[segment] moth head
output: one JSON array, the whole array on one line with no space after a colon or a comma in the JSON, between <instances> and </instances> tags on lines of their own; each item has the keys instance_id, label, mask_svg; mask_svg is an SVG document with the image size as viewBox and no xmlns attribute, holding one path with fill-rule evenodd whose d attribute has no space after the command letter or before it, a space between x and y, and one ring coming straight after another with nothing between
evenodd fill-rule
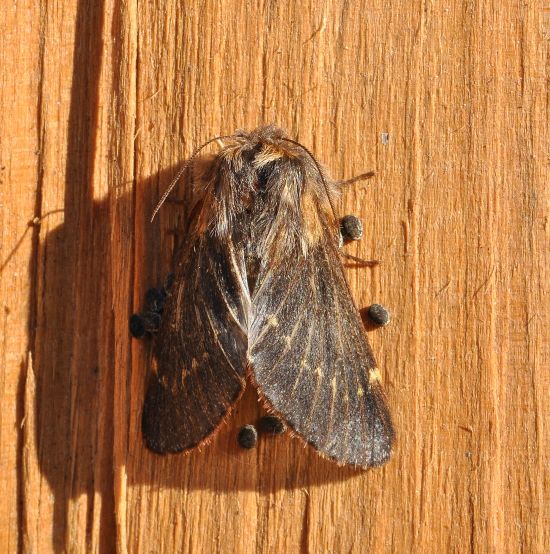
<instances>
[{"instance_id":1,"label":"moth head","mask_svg":"<svg viewBox=\"0 0 550 554\"><path fill-rule=\"evenodd\" d=\"M236 131L235 136L238 143L237 151L241 151L244 163L250 164L256 171L255 182L256 190L263 192L270 190L275 187L274 193L279 192L290 197L307 193L315 197L322 203L329 203L337 194L337 187L323 167L310 151L302 144L288 137L283 130L273 125L268 125L256 129L248 133L242 130Z\"/></svg>"}]
</instances>

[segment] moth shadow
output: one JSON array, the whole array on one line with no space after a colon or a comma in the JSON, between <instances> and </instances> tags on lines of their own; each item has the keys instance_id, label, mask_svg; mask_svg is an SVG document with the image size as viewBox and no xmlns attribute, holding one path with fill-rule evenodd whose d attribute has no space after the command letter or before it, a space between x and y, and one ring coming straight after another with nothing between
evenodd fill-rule
<instances>
[{"instance_id":1,"label":"moth shadow","mask_svg":"<svg viewBox=\"0 0 550 554\"><path fill-rule=\"evenodd\" d=\"M161 284L171 266L172 256L185 236L180 234L190 213L185 199L190 175L184 175L178 188L183 204L168 202L153 225L148 222L160 193L166 189L181 163L137 181L133 192L121 195L111 187L102 199L93 188L97 158L98 98L103 21L103 2L91 9L79 1L69 121L63 223L50 229L46 213L40 224L47 234L36 225L33 229L29 295L29 357L20 374L17 415L19 432L18 517L22 536L35 527L36 505L42 505L42 521L52 520L51 537L53 552L66 552L68 543L85 544L93 532L101 552L114 552L116 536L114 475L126 474L128 488L141 485L190 490L210 490L230 494L237 490L252 490L266 495L281 489L292 489L341 481L364 475L362 470L337 466L291 436L261 437L256 449L244 450L235 443L239 425L256 422L263 412L251 385L211 444L187 455L158 456L146 450L141 436L140 416L149 370L150 343L134 341L126 330L130 313L141 310L146 289ZM43 478L34 479L30 489L27 481L35 464ZM42 209L41 192L37 196L36 214Z\"/></svg>"},{"instance_id":2,"label":"moth shadow","mask_svg":"<svg viewBox=\"0 0 550 554\"><path fill-rule=\"evenodd\" d=\"M182 237L172 231L185 225L185 210L180 203L168 203L154 224L148 222L160 190L167 186L179 167L171 167L136 184L139 199L131 195L94 201L89 185L83 182L67 196L64 223L48 232L42 243L35 241L35 256L30 271L34 278L31 284L30 364L21 373L18 419L21 424L30 418L24 408L29 397L34 399L34 444L38 467L47 484L35 492L53 499L53 552L64 552L72 518L78 510L85 509L90 523L95 517L100 520L101 551L110 551L115 537L115 504L113 475L122 468L114 467L115 429L127 430L128 449L124 469L129 487L143 485L186 490L212 490L221 493L248 490L267 495L281 489L297 489L365 476L364 470L340 466L319 456L313 449L287 433L277 436L260 435L256 449L244 450L237 443L236 436L241 425L257 422L265 412L252 385L248 384L244 395L210 444L188 454L158 456L147 450L141 436L140 421L142 405L149 374L151 340L133 340L129 332L121 339L132 354L130 366L119 363L115 346L115 323L127 328L128 316L142 307L144 293L149 287L161 284L170 268L172 254ZM115 211L130 214L122 226L129 230L122 250L114 245L111 238ZM113 256L125 252L129 257L135 252L134 276L117 274L121 266ZM127 406L118 405L115 372L120 372L118 382L128 384ZM136 286L128 285L128 298L116 303L114 298L121 293L112 286L127 279ZM132 237L133 221L138 203L143 214L143 231ZM23 501L20 516L23 529L32 509ZM126 313L113 312L113 306L128 306ZM28 389L29 377L36 384L34 393Z\"/></svg>"}]
</instances>

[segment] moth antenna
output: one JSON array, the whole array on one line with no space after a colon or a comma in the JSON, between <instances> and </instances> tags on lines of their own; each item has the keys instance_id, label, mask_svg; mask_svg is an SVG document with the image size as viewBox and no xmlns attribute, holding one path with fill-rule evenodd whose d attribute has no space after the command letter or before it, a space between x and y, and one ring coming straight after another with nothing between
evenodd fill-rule
<instances>
[{"instance_id":1,"label":"moth antenna","mask_svg":"<svg viewBox=\"0 0 550 554\"><path fill-rule=\"evenodd\" d=\"M201 150L214 141L221 141L224 139L229 139L234 137L234 135L226 135L224 136L218 136L213 138L202 144L202 145L195 149L190 158L185 162L171 182L159 201L154 210L150 221L152 222L160 209L186 169L190 166Z\"/></svg>"},{"instance_id":2,"label":"moth antenna","mask_svg":"<svg viewBox=\"0 0 550 554\"><path fill-rule=\"evenodd\" d=\"M328 185L325 179L320 166L317 160L309 150L303 145L297 141L288 138L284 138L280 140L283 140L289 142L298 146L310 157L314 164L321 178L334 218L337 220L337 216L332 200L329 190Z\"/></svg>"}]
</instances>

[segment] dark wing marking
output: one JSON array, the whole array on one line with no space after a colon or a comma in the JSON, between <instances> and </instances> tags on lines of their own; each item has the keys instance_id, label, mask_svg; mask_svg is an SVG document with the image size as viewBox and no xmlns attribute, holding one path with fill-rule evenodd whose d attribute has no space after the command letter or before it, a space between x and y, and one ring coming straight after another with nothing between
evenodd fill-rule
<instances>
[{"instance_id":1,"label":"dark wing marking","mask_svg":"<svg viewBox=\"0 0 550 554\"><path fill-rule=\"evenodd\" d=\"M343 273L338 250L326 228L324 236L318 245L309 251L307 257L271 268L267 265L261 269L252 298L254 314L249 337L249 360L259 391L270 406L285 419L293 430L324 455L339 462L368 467L379 465L389 460L394 433L380 384L378 371L359 316Z\"/></svg>"},{"instance_id":2,"label":"dark wing marking","mask_svg":"<svg viewBox=\"0 0 550 554\"><path fill-rule=\"evenodd\" d=\"M166 303L156 344L156 368L147 389L142 418L142 428L147 446L157 453L178 452L193 448L208 439L218 427L244 389L247 342L247 316L250 304L243 256L228 240L222 242L213 237L202 235L182 254L170 296Z\"/></svg>"}]
</instances>

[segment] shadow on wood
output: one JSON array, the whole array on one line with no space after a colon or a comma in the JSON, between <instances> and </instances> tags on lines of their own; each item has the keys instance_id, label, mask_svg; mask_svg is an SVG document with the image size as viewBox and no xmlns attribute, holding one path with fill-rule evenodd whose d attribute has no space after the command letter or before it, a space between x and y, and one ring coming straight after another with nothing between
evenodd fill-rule
<instances>
[{"instance_id":1,"label":"shadow on wood","mask_svg":"<svg viewBox=\"0 0 550 554\"><path fill-rule=\"evenodd\" d=\"M43 269L42 298L33 354L38 387L36 396L37 434L36 439L40 468L53 490L55 506L55 544L63 545L68 502L85 494L89 503L94 503L94 495L100 493L104 503L103 517L106 528L112 530L109 512L114 509L112 476L114 413L113 404L114 370L112 328L114 318L128 319L128 314L112 314L112 254L114 250L110 241L110 200L93 201L86 188L85 165L81 173L72 167L70 173L74 178L67 187L67 206L64 225L49 233L41 250ZM281 489L294 489L363 476L365 471L337 465L320 457L313 449L286 435L277 437L261 437L257 449L245 452L236 443L237 430L243 423L254 423L264 413L250 384L227 425L222 428L210 444L189 454L158 456L146 450L140 432L141 405L148 376L148 360L151 353L152 340L134 341L137 360L123 381L140 383L139 390L130 391L131 404L124 409L130 418L127 463L128 485L146 483L159 488L209 489L221 492L240 490L255 490L263 494L269 494ZM158 238L143 245L144 257L135 262L136 281L142 281L139 276L156 274L152 282L140 282L141 299L145 290L162 282L169 269L166 265L174 246L171 240L158 242ZM169 238L175 211L179 226L184 225L186 207L168 203L160 217L161 222L150 225L151 232L161 227L160 235ZM156 192L150 183L157 182L162 191L178 168L170 168L136 185L137 190L145 190L151 207L143 212L152 213ZM149 233L145 231L134 240L146 240ZM134 199L129 197L117 201L132 203ZM128 332L128 348L133 340ZM80 159L78 148L74 159ZM134 238L128 235L128 245Z\"/></svg>"}]
</instances>

